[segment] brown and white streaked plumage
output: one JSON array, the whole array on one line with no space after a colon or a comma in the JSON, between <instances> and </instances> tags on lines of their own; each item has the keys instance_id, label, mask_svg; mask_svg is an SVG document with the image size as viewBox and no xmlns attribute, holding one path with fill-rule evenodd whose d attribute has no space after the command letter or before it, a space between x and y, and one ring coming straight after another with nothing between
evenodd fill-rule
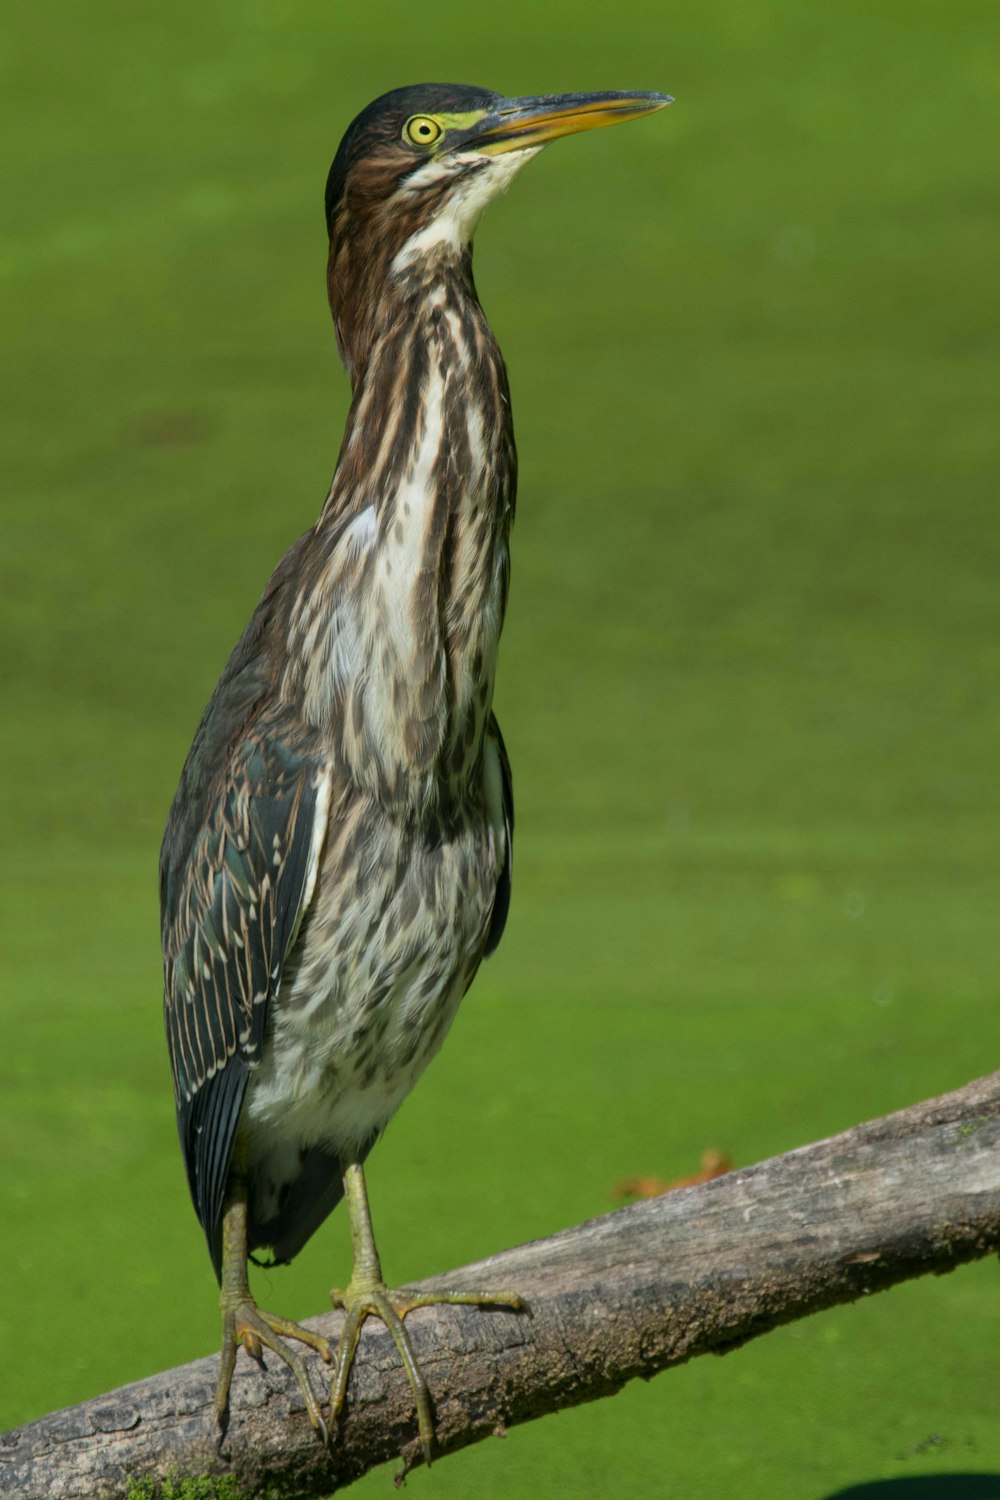
<instances>
[{"instance_id":1,"label":"brown and white streaked plumage","mask_svg":"<svg viewBox=\"0 0 1000 1500\"><path fill-rule=\"evenodd\" d=\"M327 185L329 303L354 394L337 469L320 519L280 562L209 703L181 777L162 845L161 890L167 1024L181 1136L191 1189L222 1289L224 1338L216 1409L224 1423L237 1343L256 1354L265 1343L293 1367L314 1425L326 1431L304 1364L284 1341L297 1338L331 1357L324 1340L256 1308L246 1280L246 1258L257 1249L290 1260L346 1192L356 1255L330 1405L338 1415L361 1323L372 1312L388 1323L413 1383L425 1453L432 1433L429 1399L401 1320L421 1300L386 1291L372 1238L362 1168L365 1155L440 1044L480 963L500 939L509 901L513 812L509 766L491 705L509 575L508 537L515 505L516 461L505 365L477 298L471 271L471 237L483 208L549 138L638 116L668 102L662 95L610 94L507 100L482 89L424 84L385 95L357 117L340 145ZM453 1299L520 1304L512 1294L455 1293Z\"/></svg>"}]
</instances>

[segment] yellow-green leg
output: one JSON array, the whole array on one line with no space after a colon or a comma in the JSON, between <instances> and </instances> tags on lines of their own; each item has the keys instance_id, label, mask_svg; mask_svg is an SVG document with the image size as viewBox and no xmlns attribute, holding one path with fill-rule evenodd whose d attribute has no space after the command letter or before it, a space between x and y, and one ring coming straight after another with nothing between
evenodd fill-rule
<instances>
[{"instance_id":1,"label":"yellow-green leg","mask_svg":"<svg viewBox=\"0 0 1000 1500\"><path fill-rule=\"evenodd\" d=\"M426 1463L430 1463L434 1429L429 1389L415 1357L403 1320L413 1309L439 1304L494 1305L520 1310L527 1308L522 1299L514 1293L473 1291L420 1294L388 1289L384 1281L373 1232L363 1168L359 1160L341 1159L345 1202L349 1216L353 1257L352 1277L346 1289L335 1288L331 1292L333 1306L344 1309L346 1316L337 1347L330 1400L332 1420L335 1424L343 1407L350 1372L365 1319L376 1315L389 1330L409 1379L415 1400L420 1440Z\"/></svg>"},{"instance_id":2,"label":"yellow-green leg","mask_svg":"<svg viewBox=\"0 0 1000 1500\"><path fill-rule=\"evenodd\" d=\"M328 1363L333 1354L329 1341L291 1321L277 1317L258 1308L250 1290L247 1271L247 1196L245 1182L234 1172L229 1187L223 1221L223 1248L220 1302L223 1328L221 1361L215 1399L216 1418L223 1433L228 1425L230 1387L239 1343L252 1357L260 1361L263 1346L271 1349L292 1371L303 1396L310 1421L325 1443L329 1436L302 1357L288 1347L284 1340L295 1339L316 1350Z\"/></svg>"}]
</instances>

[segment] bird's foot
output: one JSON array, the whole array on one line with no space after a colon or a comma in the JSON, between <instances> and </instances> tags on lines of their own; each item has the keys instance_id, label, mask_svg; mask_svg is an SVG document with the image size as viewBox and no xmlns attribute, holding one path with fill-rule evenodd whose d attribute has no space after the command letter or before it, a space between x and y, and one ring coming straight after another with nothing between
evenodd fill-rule
<instances>
[{"instance_id":1,"label":"bird's foot","mask_svg":"<svg viewBox=\"0 0 1000 1500\"><path fill-rule=\"evenodd\" d=\"M371 1316L379 1317L392 1336L414 1394L420 1442L426 1464L431 1464L434 1427L430 1392L414 1353L409 1335L404 1326L404 1319L415 1309L440 1304L494 1306L526 1311L528 1306L519 1295L505 1291L491 1292L474 1291L462 1292L416 1293L390 1289L379 1279L355 1275L347 1289L333 1288L331 1297L334 1307L344 1309L346 1316L335 1354L335 1370L330 1393L331 1421L336 1424L344 1404L349 1376L365 1319Z\"/></svg>"},{"instance_id":2,"label":"bird's foot","mask_svg":"<svg viewBox=\"0 0 1000 1500\"><path fill-rule=\"evenodd\" d=\"M277 1317L258 1308L250 1296L223 1306L223 1336L221 1362L215 1397L215 1408L218 1425L224 1435L228 1424L230 1387L238 1348L240 1343L252 1358L261 1362L263 1347L273 1351L292 1371L302 1394L310 1422L325 1444L328 1440L328 1432L303 1359L284 1342L289 1339L297 1340L315 1350L329 1363L333 1355L332 1347L327 1339L292 1321Z\"/></svg>"}]
</instances>

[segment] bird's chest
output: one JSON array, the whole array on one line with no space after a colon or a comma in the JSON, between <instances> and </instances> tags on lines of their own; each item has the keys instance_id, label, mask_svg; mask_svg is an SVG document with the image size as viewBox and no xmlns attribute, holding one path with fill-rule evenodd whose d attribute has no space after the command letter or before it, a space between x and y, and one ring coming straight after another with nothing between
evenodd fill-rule
<instances>
[{"instance_id":1,"label":"bird's chest","mask_svg":"<svg viewBox=\"0 0 1000 1500\"><path fill-rule=\"evenodd\" d=\"M332 825L309 916L283 974L268 1045L250 1087L249 1116L261 1128L301 1142L359 1143L385 1125L440 1045L482 956L496 885L498 856L492 831L481 810L470 806L449 829L426 827L418 833L403 831L367 800L359 797Z\"/></svg>"}]
</instances>

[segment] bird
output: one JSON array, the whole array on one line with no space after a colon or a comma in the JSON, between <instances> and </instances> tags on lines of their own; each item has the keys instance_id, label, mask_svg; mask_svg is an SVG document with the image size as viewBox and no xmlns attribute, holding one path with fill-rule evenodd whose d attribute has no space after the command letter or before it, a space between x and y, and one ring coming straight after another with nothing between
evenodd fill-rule
<instances>
[{"instance_id":1,"label":"bird","mask_svg":"<svg viewBox=\"0 0 1000 1500\"><path fill-rule=\"evenodd\" d=\"M363 1163L441 1043L482 960L496 950L509 912L514 818L510 763L491 703L507 599L517 468L506 367L472 280L472 238L483 210L551 139L639 118L672 101L662 93L613 91L513 98L466 85L423 84L386 92L355 117L338 147L326 182L327 287L338 347L353 393L335 472L318 520L282 557L218 681L192 742L166 824L159 866L165 1017L179 1132L191 1195L219 1285L223 1340L214 1411L224 1434L238 1348L261 1361L266 1347L291 1369L313 1426L325 1442L340 1420L363 1323L374 1316L388 1327L412 1387L420 1446L429 1463L434 1435L432 1400L403 1321L413 1309L442 1302L525 1309L516 1292L476 1288L426 1296L387 1286L372 1227ZM249 1285L247 1261L290 1262L343 1198L349 1218L354 1266L347 1286L330 1294L345 1316L338 1343L258 1307ZM298 1344L332 1364L327 1420Z\"/></svg>"}]
</instances>

